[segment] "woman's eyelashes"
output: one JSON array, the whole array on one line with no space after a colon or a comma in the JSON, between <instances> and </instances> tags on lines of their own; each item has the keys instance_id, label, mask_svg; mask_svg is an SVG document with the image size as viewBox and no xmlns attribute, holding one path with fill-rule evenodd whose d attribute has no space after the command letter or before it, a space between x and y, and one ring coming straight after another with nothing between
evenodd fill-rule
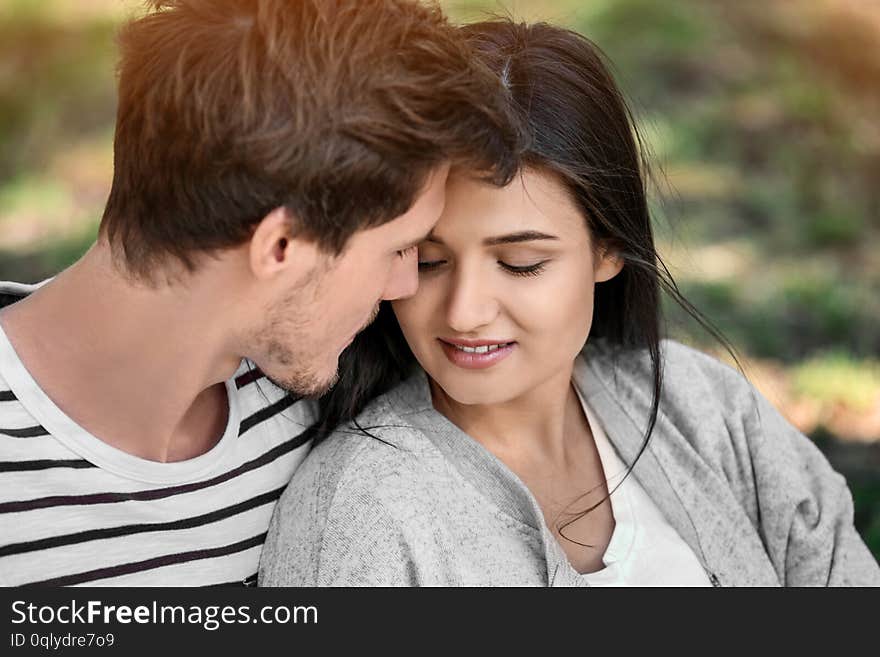
<instances>
[{"instance_id":1,"label":"woman's eyelashes","mask_svg":"<svg viewBox=\"0 0 880 657\"><path fill-rule=\"evenodd\" d=\"M510 265L501 261L497 261L500 267L509 273L519 276L537 276L543 271L548 261L545 260L531 265L519 266Z\"/></svg>"},{"instance_id":2,"label":"woman's eyelashes","mask_svg":"<svg viewBox=\"0 0 880 657\"><path fill-rule=\"evenodd\" d=\"M435 261L418 261L418 268L419 272L425 272L433 270L446 263L440 259Z\"/></svg>"},{"instance_id":3,"label":"woman's eyelashes","mask_svg":"<svg viewBox=\"0 0 880 657\"><path fill-rule=\"evenodd\" d=\"M498 259L497 263L502 270L512 275L519 276L537 276L543 271L549 260L545 260L529 265L513 265ZM444 265L447 264L447 260L423 260L418 262L418 269L420 273L428 273L437 270Z\"/></svg>"}]
</instances>

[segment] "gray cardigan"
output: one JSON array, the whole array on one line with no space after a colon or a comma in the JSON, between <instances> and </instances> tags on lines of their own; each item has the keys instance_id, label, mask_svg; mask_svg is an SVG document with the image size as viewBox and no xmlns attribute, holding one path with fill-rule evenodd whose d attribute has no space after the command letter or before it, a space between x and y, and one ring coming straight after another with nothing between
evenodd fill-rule
<instances>
[{"instance_id":1,"label":"gray cardigan","mask_svg":"<svg viewBox=\"0 0 880 657\"><path fill-rule=\"evenodd\" d=\"M378 440L351 428L339 429L306 457L278 504L261 559L260 585L496 585L583 586L586 580L573 569L549 530L531 493L507 467L433 408L426 376L422 371L371 403L358 419ZM664 387L655 431L632 473L693 551L716 586L821 585L880 585L880 569L854 528L852 499L843 477L835 472L813 443L792 427L738 372L700 352L671 341L663 341ZM592 340L584 350L588 373L574 379L624 462L631 463L641 446L651 404L651 364L645 352L619 351Z\"/></svg>"}]
</instances>

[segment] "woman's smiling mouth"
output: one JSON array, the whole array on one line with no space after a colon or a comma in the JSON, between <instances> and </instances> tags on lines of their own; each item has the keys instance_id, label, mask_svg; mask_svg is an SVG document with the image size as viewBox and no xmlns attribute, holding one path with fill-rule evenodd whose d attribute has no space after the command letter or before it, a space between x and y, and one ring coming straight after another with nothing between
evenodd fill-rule
<instances>
[{"instance_id":1,"label":"woman's smiling mouth","mask_svg":"<svg viewBox=\"0 0 880 657\"><path fill-rule=\"evenodd\" d=\"M494 340L458 340L437 338L447 358L452 364L465 369L484 369L494 365L512 353L516 345L516 341Z\"/></svg>"}]
</instances>

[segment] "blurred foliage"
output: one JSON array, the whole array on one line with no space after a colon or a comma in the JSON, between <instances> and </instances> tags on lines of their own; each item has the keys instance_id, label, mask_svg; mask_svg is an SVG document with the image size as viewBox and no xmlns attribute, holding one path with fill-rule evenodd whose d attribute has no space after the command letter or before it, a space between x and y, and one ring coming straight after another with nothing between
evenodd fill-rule
<instances>
[{"instance_id":1,"label":"blurred foliage","mask_svg":"<svg viewBox=\"0 0 880 657\"><path fill-rule=\"evenodd\" d=\"M877 370L880 351L880 73L880 3L857 0L790 0L782 3L751 0L510 0L504 3L475 0L449 0L442 3L456 20L471 21L495 12L567 25L590 37L606 53L652 151L657 183L652 199L661 251L686 296L749 358L774 373L785 393L780 407L847 473L855 497L857 525L876 554L880 554L880 401ZM123 18L143 8L139 0L0 0L0 279L35 281L59 271L82 254L94 237L112 176L112 133L115 111L115 30ZM718 346L684 312L666 305L670 333L707 349Z\"/></svg>"},{"instance_id":2,"label":"blurred foliage","mask_svg":"<svg viewBox=\"0 0 880 657\"><path fill-rule=\"evenodd\" d=\"M791 373L794 389L801 394L824 401L849 404L860 410L868 411L880 396L880 365L876 362L857 362L848 354L844 352L815 357L796 366Z\"/></svg>"},{"instance_id":3,"label":"blurred foliage","mask_svg":"<svg viewBox=\"0 0 880 657\"><path fill-rule=\"evenodd\" d=\"M28 171L38 170L57 151L89 134L105 134L115 117L114 69L116 54L113 40L116 24L108 17L99 17L80 23L68 24L60 21L48 11L53 3L14 0L0 16L0 143L4 144L0 158L0 180Z\"/></svg>"}]
</instances>

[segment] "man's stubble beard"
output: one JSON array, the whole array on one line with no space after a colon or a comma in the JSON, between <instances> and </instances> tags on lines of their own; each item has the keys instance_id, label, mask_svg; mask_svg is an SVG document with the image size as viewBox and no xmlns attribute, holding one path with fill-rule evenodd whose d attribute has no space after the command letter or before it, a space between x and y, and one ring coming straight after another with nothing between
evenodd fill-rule
<instances>
[{"instance_id":1,"label":"man's stubble beard","mask_svg":"<svg viewBox=\"0 0 880 657\"><path fill-rule=\"evenodd\" d=\"M338 379L338 366L330 377L321 377L312 364L317 351L309 337L318 332L316 327L310 324L308 310L314 307L315 290L314 286L316 282L314 278L301 287L290 291L285 298L274 307L267 309L265 323L255 336L255 341L268 367L260 367L268 379L275 385L301 398L312 398L319 397L331 389Z\"/></svg>"},{"instance_id":2,"label":"man's stubble beard","mask_svg":"<svg viewBox=\"0 0 880 657\"><path fill-rule=\"evenodd\" d=\"M279 378L266 374L267 378L277 386L302 398L319 398L331 390L339 380L339 373L338 362L331 377L322 380L313 370L302 371L292 374L297 363L303 363L308 361L308 356L302 356L298 357L295 351L278 340L271 339L266 343L270 362L278 362L287 367L291 368L291 374L285 378ZM358 334L374 322L380 311L381 304L377 303L366 322L358 331ZM303 324L299 324L292 333L303 334Z\"/></svg>"},{"instance_id":3,"label":"man's stubble beard","mask_svg":"<svg viewBox=\"0 0 880 657\"><path fill-rule=\"evenodd\" d=\"M269 380L277 386L300 398L318 398L327 392L338 382L338 366L329 378L322 379L313 369L297 369L297 364L301 368L307 357L302 356L298 357L295 351L290 349L279 341L271 340L267 343L270 362L279 363L285 367L287 373L283 374L271 372L263 372Z\"/></svg>"},{"instance_id":4,"label":"man's stubble beard","mask_svg":"<svg viewBox=\"0 0 880 657\"><path fill-rule=\"evenodd\" d=\"M263 346L260 350L271 364L278 364L285 369L286 373L263 371L267 378L275 385L301 398L318 398L330 391L339 379L338 359L331 377L322 378L310 365L305 365L305 369L299 369L312 360L317 350L309 347L309 336L317 332L316 327L310 327L308 319L302 320L303 314L297 309L313 307L314 300L321 291L319 285L307 291L294 289L274 308L267 311L267 321L256 341ZM362 331L377 318L382 303L378 301L358 333ZM303 300L311 296L312 303Z\"/></svg>"},{"instance_id":5,"label":"man's stubble beard","mask_svg":"<svg viewBox=\"0 0 880 657\"><path fill-rule=\"evenodd\" d=\"M368 319L362 327L358 330L358 334L364 330L375 321L380 311L381 307L381 301L375 305L375 306Z\"/></svg>"}]
</instances>

